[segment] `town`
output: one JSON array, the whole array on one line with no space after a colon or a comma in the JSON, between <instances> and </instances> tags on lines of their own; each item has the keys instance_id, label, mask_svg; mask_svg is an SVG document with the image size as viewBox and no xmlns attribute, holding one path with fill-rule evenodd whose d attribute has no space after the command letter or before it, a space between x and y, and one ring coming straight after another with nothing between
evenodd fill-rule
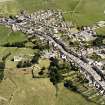
<instances>
[{"instance_id":1,"label":"town","mask_svg":"<svg viewBox=\"0 0 105 105\"><path fill-rule=\"evenodd\" d=\"M46 40L51 47L53 47L53 51L50 51L48 56L49 58L57 56L56 55L56 51L59 52L62 59L69 62L75 63L76 66L80 68L80 73L84 75L87 80L89 80L89 85L96 87L100 94L105 95L105 46L103 45L99 47L94 45L96 45L96 43L90 47L90 43L88 42L95 41L96 41L97 37L96 31L94 31L98 28L105 26L105 21L102 21L98 22L92 26L88 26L76 27L75 26L72 22L65 22L62 11L58 10L41 10L30 14L26 12L28 11L23 11L19 14L15 16L11 16L7 18L1 17L0 20L0 24L10 27L14 31L12 32L20 31L24 33L28 38L32 38L35 36L39 37L42 41L42 42ZM96 57L100 58L99 60L95 59L95 58ZM90 55L94 54L91 57ZM94 57L93 56L95 55L95 57Z\"/></svg>"}]
</instances>

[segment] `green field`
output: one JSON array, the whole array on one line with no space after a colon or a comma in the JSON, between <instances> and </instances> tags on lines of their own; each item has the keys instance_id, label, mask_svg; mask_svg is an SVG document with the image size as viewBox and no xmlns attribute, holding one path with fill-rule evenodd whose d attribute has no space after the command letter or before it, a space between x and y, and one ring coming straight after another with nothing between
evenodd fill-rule
<instances>
[{"instance_id":1,"label":"green field","mask_svg":"<svg viewBox=\"0 0 105 105\"><path fill-rule=\"evenodd\" d=\"M0 45L2 45L6 43L13 43L18 42L22 42L27 40L26 36L22 33L20 32L14 32L16 33L12 32L12 30L11 29L6 27L2 25L0 25Z\"/></svg>"},{"instance_id":2,"label":"green field","mask_svg":"<svg viewBox=\"0 0 105 105\"><path fill-rule=\"evenodd\" d=\"M105 27L103 27L96 30L96 31L98 35L104 35L105 37Z\"/></svg>"},{"instance_id":3,"label":"green field","mask_svg":"<svg viewBox=\"0 0 105 105\"><path fill-rule=\"evenodd\" d=\"M39 79L32 79L31 74L25 74L20 71L10 70L5 72L5 77L6 79L2 82L0 84L0 99L4 100L2 101L0 101L0 105L97 105L93 103L91 103L87 101L80 95L64 88L63 83L59 84L58 96L56 98L56 92L55 88L49 80L50 79L45 78Z\"/></svg>"}]
</instances>

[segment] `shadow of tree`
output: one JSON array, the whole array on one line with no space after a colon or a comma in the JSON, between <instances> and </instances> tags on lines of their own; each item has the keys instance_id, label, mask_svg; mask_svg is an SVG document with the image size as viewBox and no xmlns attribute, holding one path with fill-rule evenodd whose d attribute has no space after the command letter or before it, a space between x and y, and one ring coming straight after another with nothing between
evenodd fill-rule
<instances>
[{"instance_id":1,"label":"shadow of tree","mask_svg":"<svg viewBox=\"0 0 105 105\"><path fill-rule=\"evenodd\" d=\"M5 63L6 62L2 62L1 60L0 65L0 82L3 80L4 76Z\"/></svg>"},{"instance_id":2,"label":"shadow of tree","mask_svg":"<svg viewBox=\"0 0 105 105\"><path fill-rule=\"evenodd\" d=\"M4 75L4 70L1 70L0 68L0 83L2 79L3 81Z\"/></svg>"}]
</instances>

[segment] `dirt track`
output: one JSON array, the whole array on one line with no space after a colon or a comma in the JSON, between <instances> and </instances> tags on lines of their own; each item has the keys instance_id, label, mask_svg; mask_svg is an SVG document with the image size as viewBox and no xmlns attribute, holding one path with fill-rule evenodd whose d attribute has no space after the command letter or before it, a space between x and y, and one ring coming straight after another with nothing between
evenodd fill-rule
<instances>
[{"instance_id":1,"label":"dirt track","mask_svg":"<svg viewBox=\"0 0 105 105\"><path fill-rule=\"evenodd\" d=\"M3 2L12 1L14 0L0 0L0 2Z\"/></svg>"}]
</instances>

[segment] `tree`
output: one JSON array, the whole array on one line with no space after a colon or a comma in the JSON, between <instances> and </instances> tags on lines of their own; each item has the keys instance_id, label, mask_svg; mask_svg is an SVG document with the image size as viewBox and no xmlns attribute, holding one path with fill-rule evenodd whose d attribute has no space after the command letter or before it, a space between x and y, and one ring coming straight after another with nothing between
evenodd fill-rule
<instances>
[{"instance_id":1,"label":"tree","mask_svg":"<svg viewBox=\"0 0 105 105\"><path fill-rule=\"evenodd\" d=\"M71 65L67 62L65 61L61 64L59 64L59 72L62 74L69 73L71 69Z\"/></svg>"},{"instance_id":2,"label":"tree","mask_svg":"<svg viewBox=\"0 0 105 105\"><path fill-rule=\"evenodd\" d=\"M93 54L89 57L92 59L96 61L101 61L102 59L100 55L97 55L94 51Z\"/></svg>"},{"instance_id":3,"label":"tree","mask_svg":"<svg viewBox=\"0 0 105 105\"><path fill-rule=\"evenodd\" d=\"M57 85L58 83L62 81L63 77L61 73L60 74L60 69L59 64L57 59L52 59L52 61L51 61L48 71L49 69L49 73L50 81L54 84L52 85Z\"/></svg>"},{"instance_id":4,"label":"tree","mask_svg":"<svg viewBox=\"0 0 105 105\"><path fill-rule=\"evenodd\" d=\"M67 80L64 82L64 86L69 89L75 92L78 92L78 88L75 86L71 80Z\"/></svg>"},{"instance_id":5,"label":"tree","mask_svg":"<svg viewBox=\"0 0 105 105\"><path fill-rule=\"evenodd\" d=\"M59 72L58 68L56 66L52 66L51 68L50 66L50 70L49 77L50 75L50 80L53 84L54 85L55 85L60 82L61 82L61 81L63 78L61 74Z\"/></svg>"},{"instance_id":6,"label":"tree","mask_svg":"<svg viewBox=\"0 0 105 105\"><path fill-rule=\"evenodd\" d=\"M38 63L38 61L40 56L40 52L39 51L36 53L34 53L34 55L31 61L34 65L34 63Z\"/></svg>"},{"instance_id":7,"label":"tree","mask_svg":"<svg viewBox=\"0 0 105 105\"><path fill-rule=\"evenodd\" d=\"M97 37L93 42L93 46L102 46L103 44L103 37Z\"/></svg>"},{"instance_id":8,"label":"tree","mask_svg":"<svg viewBox=\"0 0 105 105\"><path fill-rule=\"evenodd\" d=\"M31 62L28 60L24 61L22 61L18 62L17 67L17 68L21 68L30 67L31 66Z\"/></svg>"},{"instance_id":9,"label":"tree","mask_svg":"<svg viewBox=\"0 0 105 105\"><path fill-rule=\"evenodd\" d=\"M71 63L71 69L74 71L78 71L79 69L76 65Z\"/></svg>"},{"instance_id":10,"label":"tree","mask_svg":"<svg viewBox=\"0 0 105 105\"><path fill-rule=\"evenodd\" d=\"M33 49L38 49L42 50L46 49L50 49L49 42L44 40L43 41L41 40L37 37L38 38L30 39L29 39L34 45Z\"/></svg>"},{"instance_id":11,"label":"tree","mask_svg":"<svg viewBox=\"0 0 105 105\"><path fill-rule=\"evenodd\" d=\"M4 69L5 67L5 63L4 62L0 62L0 69Z\"/></svg>"},{"instance_id":12,"label":"tree","mask_svg":"<svg viewBox=\"0 0 105 105\"><path fill-rule=\"evenodd\" d=\"M42 69L38 74L41 75L45 74L44 73Z\"/></svg>"}]
</instances>

